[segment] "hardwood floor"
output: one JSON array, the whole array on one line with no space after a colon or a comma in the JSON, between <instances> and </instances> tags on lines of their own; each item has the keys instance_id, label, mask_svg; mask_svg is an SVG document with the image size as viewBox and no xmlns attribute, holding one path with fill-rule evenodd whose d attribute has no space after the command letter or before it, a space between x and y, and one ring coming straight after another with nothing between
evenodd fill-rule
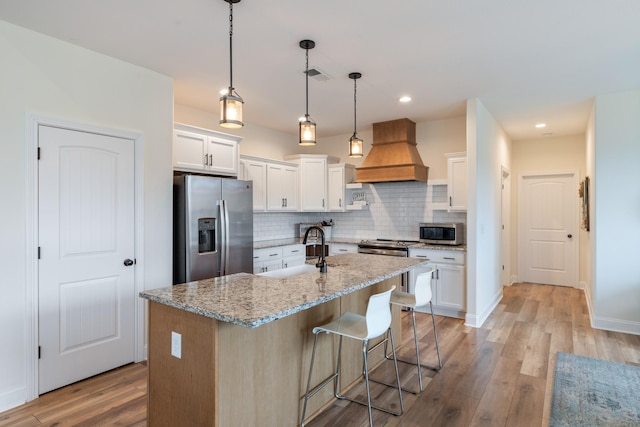
<instances>
[{"instance_id":1,"label":"hardwood floor","mask_svg":"<svg viewBox=\"0 0 640 427\"><path fill-rule=\"evenodd\" d=\"M556 352L561 351L640 366L640 336L591 329L583 291L571 288L525 284L516 284L504 289L504 297L482 328L465 327L462 320L436 317L443 364L441 372L423 371L426 389L418 396L404 392L405 412L400 418L374 410L374 425L379 426L543 426L548 423ZM146 365L132 364L49 393L29 403L0 414L0 426L146 426ZM368 421L366 408L353 403L335 402L306 424L310 427L333 426L366 426ZM436 357L430 315L417 313L422 359L428 363L435 363ZM383 404L393 404L397 397L390 388L372 383L372 398ZM412 340L409 312L403 314L403 346L400 352L407 358L411 357ZM413 389L417 386L415 367L400 363L403 384ZM378 378L393 378L391 364L379 367L372 375ZM364 396L364 387L356 386L346 394Z\"/></svg>"}]
</instances>

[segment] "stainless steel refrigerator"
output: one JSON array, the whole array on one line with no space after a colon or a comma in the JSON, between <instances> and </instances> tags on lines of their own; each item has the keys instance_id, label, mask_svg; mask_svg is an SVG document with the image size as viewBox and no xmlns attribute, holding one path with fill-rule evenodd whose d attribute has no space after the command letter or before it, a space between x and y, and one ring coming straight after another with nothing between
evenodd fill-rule
<instances>
[{"instance_id":1,"label":"stainless steel refrigerator","mask_svg":"<svg viewBox=\"0 0 640 427\"><path fill-rule=\"evenodd\" d=\"M233 179L191 175L174 176L174 284L243 272L251 273L253 269L253 221L252 182Z\"/></svg>"}]
</instances>

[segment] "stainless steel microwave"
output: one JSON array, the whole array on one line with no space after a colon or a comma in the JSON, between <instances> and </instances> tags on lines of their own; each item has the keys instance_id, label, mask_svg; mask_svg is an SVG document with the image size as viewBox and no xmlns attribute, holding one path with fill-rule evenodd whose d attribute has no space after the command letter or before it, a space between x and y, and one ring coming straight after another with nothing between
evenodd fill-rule
<instances>
[{"instance_id":1,"label":"stainless steel microwave","mask_svg":"<svg viewBox=\"0 0 640 427\"><path fill-rule=\"evenodd\" d=\"M454 246L464 244L464 223L419 223L419 241L428 244L449 245Z\"/></svg>"}]
</instances>

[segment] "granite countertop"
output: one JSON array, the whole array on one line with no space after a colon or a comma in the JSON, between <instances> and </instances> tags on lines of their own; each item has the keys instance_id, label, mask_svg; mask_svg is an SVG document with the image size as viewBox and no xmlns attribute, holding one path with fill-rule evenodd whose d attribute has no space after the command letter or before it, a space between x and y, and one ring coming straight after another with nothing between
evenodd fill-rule
<instances>
[{"instance_id":1,"label":"granite countertop","mask_svg":"<svg viewBox=\"0 0 640 427\"><path fill-rule=\"evenodd\" d=\"M281 318L307 309L406 272L416 266L424 265L430 262L413 258L395 257L351 253L327 257L328 271L324 274L315 271L287 278L275 278L243 273L198 281L141 292L140 297L190 312L245 327L255 328Z\"/></svg>"},{"instance_id":2,"label":"granite countertop","mask_svg":"<svg viewBox=\"0 0 640 427\"><path fill-rule=\"evenodd\" d=\"M255 240L253 245L254 249L258 249L274 247L291 245L298 244L302 244L303 238L293 237L292 238L276 239L272 240L256 241ZM346 238L338 237L332 237L334 238L324 240L326 244L334 243L357 244L361 242L361 239ZM320 243L320 240L315 240L309 239L307 243L309 245L313 244L314 245Z\"/></svg>"},{"instance_id":3,"label":"granite countertop","mask_svg":"<svg viewBox=\"0 0 640 427\"><path fill-rule=\"evenodd\" d=\"M432 249L441 250L462 251L466 251L468 246L464 245L459 245L455 246L449 245L441 245L422 243L416 243L416 244L409 246L409 248L418 249Z\"/></svg>"}]
</instances>

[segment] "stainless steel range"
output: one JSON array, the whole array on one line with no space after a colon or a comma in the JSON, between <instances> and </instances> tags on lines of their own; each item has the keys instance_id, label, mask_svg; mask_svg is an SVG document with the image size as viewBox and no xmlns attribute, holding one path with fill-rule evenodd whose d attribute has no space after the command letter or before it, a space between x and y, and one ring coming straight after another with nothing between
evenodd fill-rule
<instances>
[{"instance_id":1,"label":"stainless steel range","mask_svg":"<svg viewBox=\"0 0 640 427\"><path fill-rule=\"evenodd\" d=\"M388 239L377 239L375 240L362 240L358 245L358 252L361 253L382 255L404 257L408 257L408 247L419 242L417 241L396 240Z\"/></svg>"},{"instance_id":2,"label":"stainless steel range","mask_svg":"<svg viewBox=\"0 0 640 427\"><path fill-rule=\"evenodd\" d=\"M403 257L408 257L408 247L417 243L420 243L417 241L397 240L387 239L378 239L374 240L362 240L358 245L358 253ZM408 282L408 272L401 275L401 284L402 290L406 291Z\"/></svg>"}]
</instances>

